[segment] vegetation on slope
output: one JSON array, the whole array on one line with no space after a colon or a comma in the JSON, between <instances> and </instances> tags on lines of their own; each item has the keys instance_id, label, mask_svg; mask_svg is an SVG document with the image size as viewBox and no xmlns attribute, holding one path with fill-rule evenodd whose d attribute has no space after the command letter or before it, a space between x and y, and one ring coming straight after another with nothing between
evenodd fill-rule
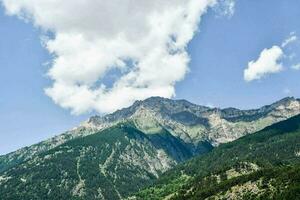
<instances>
[{"instance_id":1,"label":"vegetation on slope","mask_svg":"<svg viewBox=\"0 0 300 200\"><path fill-rule=\"evenodd\" d=\"M98 199L120 199L127 196L156 179L164 172L182 161L189 159L192 155L187 145L164 130L156 134L147 135L137 129L130 123L122 123L93 135L91 135L81 138L74 139L46 152L32 158L0 174L0 199Z\"/></svg>"},{"instance_id":2,"label":"vegetation on slope","mask_svg":"<svg viewBox=\"0 0 300 200\"><path fill-rule=\"evenodd\" d=\"M166 173L151 187L141 191L135 195L133 199L207 199L226 199L226 195L237 195L236 198L247 199L255 198L268 199L276 198L281 199L299 199L299 192L300 174L299 170L300 154L300 115L266 128L254 134L248 135L233 142L221 145L209 153L191 160ZM244 164L258 166L253 169L241 174ZM238 176L230 177L228 172L233 170L241 173ZM257 188L257 194L250 189ZM235 193L234 190L241 190L241 193ZM183 177L189 177L184 179ZM247 189L247 183L249 188ZM265 187L265 190L261 189Z\"/></svg>"},{"instance_id":3,"label":"vegetation on slope","mask_svg":"<svg viewBox=\"0 0 300 200\"><path fill-rule=\"evenodd\" d=\"M136 103L131 107L103 117L94 117L74 132L58 136L36 145L0 157L0 199L120 199L127 196L157 179L162 173L180 163L196 155L210 151L213 145L230 141L250 133L299 113L299 100L289 98L257 110L243 111L235 109L211 109L195 105L182 101L163 100L158 98L151 99ZM257 171L256 167L260 170L281 166L286 166L298 162L299 149L297 145L299 141L298 135L292 135L299 127L294 127L290 124L286 126L271 128L229 144L224 145L202 158L193 159L189 162L167 173L154 187L144 190L137 194L137 198L147 199L178 198L192 198L201 191L201 181L206 181L214 188L218 188L218 184L235 177L229 176L228 173L238 174L242 177ZM131 119L134 123L122 123L116 126L115 124ZM100 132L95 130L112 127Z\"/></svg>"},{"instance_id":4,"label":"vegetation on slope","mask_svg":"<svg viewBox=\"0 0 300 200\"><path fill-rule=\"evenodd\" d=\"M152 97L142 101L137 101L132 106L125 108L104 116L94 116L76 128L34 145L20 149L6 155L0 156L0 173L31 159L70 140L87 136L127 120L134 120L139 130L147 134L152 132L157 133L161 127L168 130L174 136L181 139L186 143L190 143L190 148L194 148L193 154L196 155L205 151L207 146L216 145L234 140L240 137L257 131L270 125L296 115L300 113L300 99L296 99L291 97L286 98L267 106L262 107L258 109L246 110L241 110L234 108L221 109L215 108L210 108L193 104L185 100L174 100L157 97Z\"/></svg>"}]
</instances>

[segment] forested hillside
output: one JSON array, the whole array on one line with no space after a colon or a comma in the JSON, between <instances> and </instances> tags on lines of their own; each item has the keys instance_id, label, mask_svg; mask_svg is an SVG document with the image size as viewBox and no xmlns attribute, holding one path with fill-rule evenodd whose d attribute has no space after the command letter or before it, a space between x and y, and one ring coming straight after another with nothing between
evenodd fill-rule
<instances>
[{"instance_id":1,"label":"forested hillside","mask_svg":"<svg viewBox=\"0 0 300 200\"><path fill-rule=\"evenodd\" d=\"M134 198L142 199L185 198L204 198L222 194L215 192L229 192L222 185L231 186L226 181L256 172L271 168L284 167L297 163L299 159L299 116L267 128L260 132L252 134L255 130L260 130L268 125L281 121L295 115L300 112L300 100L292 98L286 98L273 104L258 109L244 111L232 108L224 109L210 108L196 105L183 100L173 100L157 97L153 97L143 101L138 101L133 105L105 116L91 118L80 126L66 133L37 144L0 157L0 199L101 199L114 200L126 198L139 191ZM154 183L159 178L159 182L151 188L140 190ZM233 143L222 144L236 139ZM202 192L210 188L209 192Z\"/></svg>"},{"instance_id":2,"label":"forested hillside","mask_svg":"<svg viewBox=\"0 0 300 200\"><path fill-rule=\"evenodd\" d=\"M39 155L23 163L0 174L0 199L98 199L120 199L125 196L150 183L164 172L173 167L178 163L186 160L192 156L191 150L188 145L173 136L165 130L148 135L140 131L131 123L122 123L95 134L81 138L75 139ZM210 151L212 147L208 145L203 144L203 151Z\"/></svg>"},{"instance_id":3,"label":"forested hillside","mask_svg":"<svg viewBox=\"0 0 300 200\"><path fill-rule=\"evenodd\" d=\"M266 128L254 134L248 135L230 143L221 145L205 155L193 159L179 166L163 175L154 185L136 194L132 199L231 199L270 199L300 199L300 193L300 115Z\"/></svg>"}]
</instances>

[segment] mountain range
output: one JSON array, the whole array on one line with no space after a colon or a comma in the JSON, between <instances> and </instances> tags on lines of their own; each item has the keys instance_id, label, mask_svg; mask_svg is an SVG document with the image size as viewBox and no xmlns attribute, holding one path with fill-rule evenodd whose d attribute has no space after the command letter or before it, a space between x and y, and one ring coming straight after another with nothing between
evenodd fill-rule
<instances>
[{"instance_id":1,"label":"mountain range","mask_svg":"<svg viewBox=\"0 0 300 200\"><path fill-rule=\"evenodd\" d=\"M152 97L143 101L137 101L131 106L104 116L93 116L76 128L42 142L16 151L0 157L0 199L123 199L145 187L156 182L167 170L176 169L188 160L207 155L222 147L224 143L235 141L240 138L262 130L271 125L300 114L300 100L290 97L281 100L270 105L264 106L258 109L244 110L233 108L222 109L196 105L185 100L172 100L159 97ZM244 165L248 168L261 168L251 162ZM184 174L181 178L189 180L189 175ZM169 193L174 197L180 194ZM140 197L137 194L134 198Z\"/></svg>"},{"instance_id":2,"label":"mountain range","mask_svg":"<svg viewBox=\"0 0 300 200\"><path fill-rule=\"evenodd\" d=\"M204 155L198 156L188 161L177 166L160 177L158 181L150 187L140 191L128 199L167 199L171 200L190 199L206 199L210 200L215 199L243 199L247 200L252 199L274 199L283 200L300 199L300 114L287 120L275 124L253 134L248 135L229 143L223 144Z\"/></svg>"}]
</instances>

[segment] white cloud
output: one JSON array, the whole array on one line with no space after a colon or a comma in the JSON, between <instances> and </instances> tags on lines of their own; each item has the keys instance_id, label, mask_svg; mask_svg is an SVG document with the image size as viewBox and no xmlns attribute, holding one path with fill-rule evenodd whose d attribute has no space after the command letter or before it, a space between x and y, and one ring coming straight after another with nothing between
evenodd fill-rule
<instances>
[{"instance_id":1,"label":"white cloud","mask_svg":"<svg viewBox=\"0 0 300 200\"><path fill-rule=\"evenodd\" d=\"M300 63L293 65L291 68L295 70L300 70Z\"/></svg>"},{"instance_id":2,"label":"white cloud","mask_svg":"<svg viewBox=\"0 0 300 200\"><path fill-rule=\"evenodd\" d=\"M44 38L44 44L48 51L54 55L53 62L48 74L53 81L53 85L45 90L46 94L52 98L56 104L71 110L75 114L80 114L88 111L109 112L130 105L133 101L153 96L171 97L175 95L174 84L183 79L188 70L189 56L186 50L187 45L198 29L201 17L209 7L215 6L219 0L133 0L15 0L1 0L9 15L16 15L25 20L33 22L35 26L40 27L44 30L54 32L54 38ZM119 70L121 75L114 83L112 87L104 86L103 79L110 70ZM230 7L232 13L234 4L230 3Z\"/></svg>"},{"instance_id":3,"label":"white cloud","mask_svg":"<svg viewBox=\"0 0 300 200\"><path fill-rule=\"evenodd\" d=\"M290 35L290 37L289 37L284 41L283 42L281 46L283 47L281 48L283 48L292 43L296 41L297 41L298 38L297 37L295 34L295 32L291 32Z\"/></svg>"},{"instance_id":4,"label":"white cloud","mask_svg":"<svg viewBox=\"0 0 300 200\"><path fill-rule=\"evenodd\" d=\"M278 46L273 46L272 48L268 49L264 49L260 54L259 58L255 61L251 61L248 63L248 67L244 71L244 79L249 82L255 80L260 79L268 74L272 73L276 73L281 71L283 70L283 66L281 62L281 58L282 58L284 54L282 49Z\"/></svg>"},{"instance_id":5,"label":"white cloud","mask_svg":"<svg viewBox=\"0 0 300 200\"><path fill-rule=\"evenodd\" d=\"M284 68L282 63L287 59L288 59L292 60L296 55L295 53L291 53L288 57L284 52L286 49L287 45L288 45L298 40L298 39L295 32L291 32L288 38L287 38L282 42L281 46L275 45L273 47L268 49L264 49L260 54L259 58L255 61L254 60L249 62L247 67L244 71L244 80L248 82L255 80L261 79L262 78L269 74L281 72ZM298 64L295 65L290 68L297 69L295 70L300 69L300 67Z\"/></svg>"}]
</instances>

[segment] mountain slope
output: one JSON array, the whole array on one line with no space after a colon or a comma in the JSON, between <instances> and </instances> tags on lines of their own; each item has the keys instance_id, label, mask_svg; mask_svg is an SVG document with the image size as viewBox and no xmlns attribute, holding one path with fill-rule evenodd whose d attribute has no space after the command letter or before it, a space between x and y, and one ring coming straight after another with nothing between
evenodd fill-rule
<instances>
[{"instance_id":1,"label":"mountain slope","mask_svg":"<svg viewBox=\"0 0 300 200\"><path fill-rule=\"evenodd\" d=\"M208 140L215 146L227 142L232 141L244 135L258 131L272 124L286 119L295 115L300 114L300 100L290 97L286 98L267 106L258 109L248 110L241 110L233 108L220 109L218 108L210 108L193 104L184 100L173 100L157 97L153 97L142 101L136 101L131 107L123 109L112 114L101 117L94 116L87 122L88 126L96 128L105 124L113 122L125 120L129 118L135 120L138 127L145 132L154 127L158 124L162 126L175 136L180 138L186 142L196 145L198 141Z\"/></svg>"},{"instance_id":2,"label":"mountain slope","mask_svg":"<svg viewBox=\"0 0 300 200\"><path fill-rule=\"evenodd\" d=\"M71 140L55 148L40 154L0 174L0 199L109 199L116 200L128 195L157 178L164 172L177 164L191 157L192 153L189 148L185 143L171 135L168 131L163 130L155 134L147 135L140 131L131 123L121 123L112 127L91 135ZM202 151L209 151L212 147L208 146L204 146Z\"/></svg>"},{"instance_id":3,"label":"mountain slope","mask_svg":"<svg viewBox=\"0 0 300 200\"><path fill-rule=\"evenodd\" d=\"M139 101L130 107L102 117L93 117L79 127L43 142L0 157L0 199L120 199L127 196L160 177L162 173L174 167L178 164L194 156L211 151L214 146L233 140L269 125L295 115L300 112L300 101L293 98L287 98L268 106L255 110L242 111L234 108L222 109L211 108L195 105L183 100L176 101L157 97L153 97L143 101ZM177 186L194 179L188 173L175 179ZM198 164L194 168L189 165L189 170L197 168ZM211 162L217 162L216 156ZM206 164L208 169L214 169Z\"/></svg>"},{"instance_id":4,"label":"mountain slope","mask_svg":"<svg viewBox=\"0 0 300 200\"><path fill-rule=\"evenodd\" d=\"M47 151L75 138L79 138L96 132L97 130L91 128L85 127L78 127L73 130L69 131L66 132L62 134L41 142L30 146L22 148L14 152L4 155L0 156L0 172L2 172L31 158L43 152Z\"/></svg>"},{"instance_id":5,"label":"mountain slope","mask_svg":"<svg viewBox=\"0 0 300 200\"><path fill-rule=\"evenodd\" d=\"M221 145L211 152L187 162L164 174L155 185L136 194L132 199L231 199L300 199L300 115L276 124L254 134L248 135L233 142Z\"/></svg>"},{"instance_id":6,"label":"mountain slope","mask_svg":"<svg viewBox=\"0 0 300 200\"><path fill-rule=\"evenodd\" d=\"M188 145L193 155L197 155L203 151L203 144L217 146L220 144L235 140L240 137L260 130L272 124L286 119L295 115L300 114L300 100L293 98L286 98L275 103L258 109L248 110L241 110L233 108L221 109L196 105L184 100L173 100L157 97L153 97L142 101L137 101L131 106L102 117L96 116L92 117L80 126L63 134L37 144L30 146L0 157L0 173L27 160L31 159L35 156L52 149L73 139L87 136L93 134L122 122L129 120L134 122L135 126L144 133L149 134L160 132L162 130L166 130L175 137L178 138Z\"/></svg>"}]
</instances>

